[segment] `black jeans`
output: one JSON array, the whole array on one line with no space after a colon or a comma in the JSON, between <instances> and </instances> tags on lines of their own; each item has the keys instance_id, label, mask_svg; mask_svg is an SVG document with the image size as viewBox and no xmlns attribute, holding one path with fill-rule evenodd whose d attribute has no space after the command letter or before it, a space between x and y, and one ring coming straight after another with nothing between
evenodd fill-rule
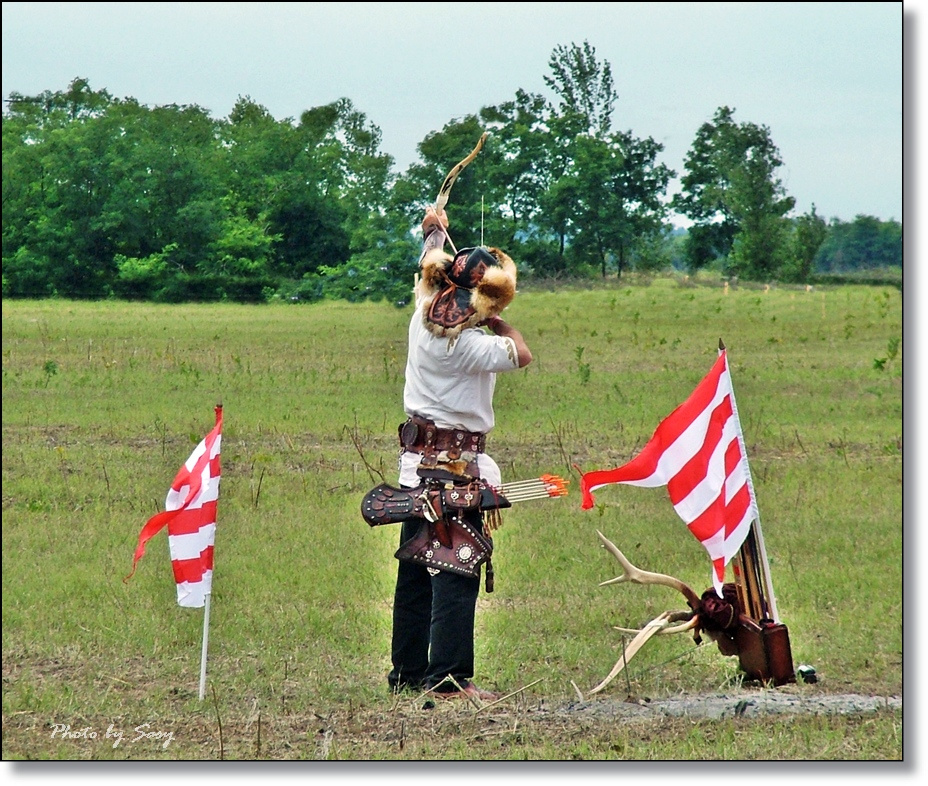
<instances>
[{"instance_id":1,"label":"black jeans","mask_svg":"<svg viewBox=\"0 0 928 786\"><path fill-rule=\"evenodd\" d=\"M463 687L467 686L474 674L474 629L476 606L480 585L480 577L468 577L445 571L431 575L425 566L399 560L393 608L392 669L388 677L389 686L395 691L407 688L430 689L450 675ZM400 540L401 544L417 533L423 521L414 519L403 522ZM457 690L449 680L439 687L439 691Z\"/></svg>"}]
</instances>

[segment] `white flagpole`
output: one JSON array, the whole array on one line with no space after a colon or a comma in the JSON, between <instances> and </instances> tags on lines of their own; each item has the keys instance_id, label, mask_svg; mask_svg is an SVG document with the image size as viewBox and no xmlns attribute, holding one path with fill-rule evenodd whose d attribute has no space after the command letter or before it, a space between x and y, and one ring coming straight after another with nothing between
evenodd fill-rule
<instances>
[{"instance_id":1,"label":"white flagpole","mask_svg":"<svg viewBox=\"0 0 928 786\"><path fill-rule=\"evenodd\" d=\"M208 642L208 633L210 610L210 600L211 596L208 592L205 596L203 632L201 659L199 694L199 700L202 701L205 695L206 673L206 669Z\"/></svg>"},{"instance_id":2,"label":"white flagpole","mask_svg":"<svg viewBox=\"0 0 928 786\"><path fill-rule=\"evenodd\" d=\"M750 526L755 538L760 554L760 570L764 584L766 585L767 601L772 620L777 623L780 621L778 615L767 553L762 534L759 510L745 444L729 368L729 377L732 393L731 399L733 413L737 427L737 434L744 462L749 490L757 510L757 516ZM724 350L724 345L720 338L719 347L719 354Z\"/></svg>"}]
</instances>

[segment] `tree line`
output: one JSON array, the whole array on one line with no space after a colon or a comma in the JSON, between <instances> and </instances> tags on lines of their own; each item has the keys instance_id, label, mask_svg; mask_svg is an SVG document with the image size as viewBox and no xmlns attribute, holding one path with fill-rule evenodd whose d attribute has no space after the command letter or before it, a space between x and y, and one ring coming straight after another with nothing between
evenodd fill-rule
<instances>
[{"instance_id":1,"label":"tree line","mask_svg":"<svg viewBox=\"0 0 928 786\"><path fill-rule=\"evenodd\" d=\"M503 248L517 261L521 277L586 278L676 267L691 272L707 267L746 280L808 283L817 275L902 267L902 224L859 215L854 222L826 221L815 211L793 218L794 204L776 173L783 162L766 126L736 121L734 108L721 107L700 127L685 160L680 192L668 199L667 187L677 173L656 160L664 147L652 138L614 130L613 114L617 97L610 65L586 42L553 49L543 81L555 98L519 90L511 100L450 122L418 144L419 161L396 175L392 156L381 152L381 130L346 98L280 121L248 96L240 97L227 118L215 119L197 105L142 106L133 98L119 99L77 77L64 91L9 95L3 118L3 297L121 298L171 302L198 300L264 301L274 298L308 301L330 298L407 302L418 256L417 224L451 166L467 154L485 130L490 136L477 160L459 175L449 206L452 242L459 248L485 243ZM674 211L692 223L682 237L670 223Z\"/></svg>"}]
</instances>

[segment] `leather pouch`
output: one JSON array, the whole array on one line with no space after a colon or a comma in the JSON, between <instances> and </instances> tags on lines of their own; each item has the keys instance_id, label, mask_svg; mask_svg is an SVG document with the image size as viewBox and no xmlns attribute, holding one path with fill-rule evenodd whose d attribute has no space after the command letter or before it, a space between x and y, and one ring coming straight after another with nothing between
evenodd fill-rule
<instances>
[{"instance_id":1,"label":"leather pouch","mask_svg":"<svg viewBox=\"0 0 928 786\"><path fill-rule=\"evenodd\" d=\"M470 577L479 577L481 565L489 559L493 550L492 542L467 521L455 518L441 522L446 526L447 536L440 538L433 522L424 521L417 533L400 547L395 554L395 558L423 565L434 570L447 571Z\"/></svg>"}]
</instances>

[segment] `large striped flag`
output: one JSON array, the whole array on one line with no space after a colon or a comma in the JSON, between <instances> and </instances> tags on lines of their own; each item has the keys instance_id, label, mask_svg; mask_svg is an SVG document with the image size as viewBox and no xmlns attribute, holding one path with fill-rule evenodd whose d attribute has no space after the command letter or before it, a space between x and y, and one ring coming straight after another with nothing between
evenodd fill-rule
<instances>
[{"instance_id":1,"label":"large striped flag","mask_svg":"<svg viewBox=\"0 0 928 786\"><path fill-rule=\"evenodd\" d=\"M183 607L198 608L204 606L211 591L214 544L220 476L220 453L222 422L222 405L216 405L216 425L199 444L177 474L167 494L165 510L151 518L141 530L133 561L132 571L125 580L131 578L149 540L166 525L173 571L177 587L178 604Z\"/></svg>"},{"instance_id":2,"label":"large striped flag","mask_svg":"<svg viewBox=\"0 0 928 786\"><path fill-rule=\"evenodd\" d=\"M651 439L634 459L616 469L587 472L581 476L582 509L590 509L594 504L592 492L607 484L622 483L645 487L666 485L675 510L706 549L712 561L713 585L720 596L725 575L725 567L738 552L749 532L752 522L759 516L731 382L726 350L721 349L717 361L689 398L659 424Z\"/></svg>"}]
</instances>

